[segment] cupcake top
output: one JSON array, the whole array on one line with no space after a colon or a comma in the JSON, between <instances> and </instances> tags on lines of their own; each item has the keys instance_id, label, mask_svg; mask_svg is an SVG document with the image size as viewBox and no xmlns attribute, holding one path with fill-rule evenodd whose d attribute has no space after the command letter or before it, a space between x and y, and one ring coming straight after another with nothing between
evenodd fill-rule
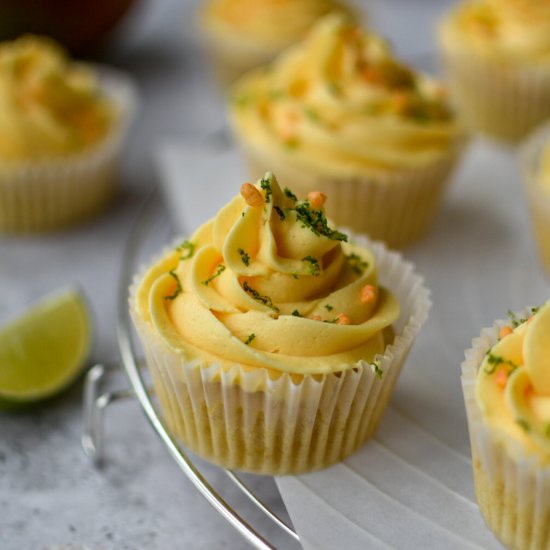
<instances>
[{"instance_id":1,"label":"cupcake top","mask_svg":"<svg viewBox=\"0 0 550 550\"><path fill-rule=\"evenodd\" d=\"M536 456L543 465L550 462L550 301L539 309L534 309L531 317L524 319L511 318L511 325L503 327L500 332L500 340L488 353L482 364L477 376L476 397L484 418L492 429L501 434L504 440L509 442L513 453L515 448Z\"/></svg>"},{"instance_id":2,"label":"cupcake top","mask_svg":"<svg viewBox=\"0 0 550 550\"><path fill-rule=\"evenodd\" d=\"M215 30L237 36L242 40L247 40L261 48L278 50L292 43L303 36L316 19L334 10L348 11L338 0L210 0L203 9L203 19L206 25Z\"/></svg>"},{"instance_id":3,"label":"cupcake top","mask_svg":"<svg viewBox=\"0 0 550 550\"><path fill-rule=\"evenodd\" d=\"M442 38L452 45L463 48L468 46L484 55L499 58L508 62L513 61L524 63L550 63L550 0L469 0L461 3L447 16L442 25Z\"/></svg>"},{"instance_id":4,"label":"cupcake top","mask_svg":"<svg viewBox=\"0 0 550 550\"><path fill-rule=\"evenodd\" d=\"M100 141L111 127L115 114L115 107L100 91L94 74L84 66L72 63L63 50L49 39L30 36L25 36L14 41L0 44L0 160L6 162L55 158L85 150Z\"/></svg>"},{"instance_id":5,"label":"cupcake top","mask_svg":"<svg viewBox=\"0 0 550 550\"><path fill-rule=\"evenodd\" d=\"M345 16L332 14L320 20L304 41L288 50L271 66L251 73L238 81L233 91L231 111L235 127L245 142L304 166L315 173L350 176L364 173L365 169L399 169L426 165L448 152L450 145L460 132L448 106L444 89L439 84L425 76L418 74L394 59L386 42L369 32L361 30Z\"/></svg>"},{"instance_id":6,"label":"cupcake top","mask_svg":"<svg viewBox=\"0 0 550 550\"><path fill-rule=\"evenodd\" d=\"M346 235L331 227L323 212L324 195L318 192L309 193L307 200L298 200L290 190L280 188L274 175L268 173L255 185L246 182L241 188L241 193L220 210L216 217L201 226L189 240L183 242L154 265L136 288L136 311L168 345L204 365L217 364L227 369L236 364L249 368L265 368L272 371L308 374L334 372L355 367L358 361L373 361L393 338L391 326L399 316L399 304L395 296L377 284L376 259L369 250L351 243Z\"/></svg>"}]
</instances>

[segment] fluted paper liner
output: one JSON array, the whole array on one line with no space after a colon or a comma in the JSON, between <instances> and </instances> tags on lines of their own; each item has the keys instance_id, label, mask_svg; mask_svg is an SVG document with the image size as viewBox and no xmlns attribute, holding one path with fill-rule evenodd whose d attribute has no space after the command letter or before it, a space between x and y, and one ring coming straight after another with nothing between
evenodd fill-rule
<instances>
[{"instance_id":1,"label":"fluted paper liner","mask_svg":"<svg viewBox=\"0 0 550 550\"><path fill-rule=\"evenodd\" d=\"M540 162L544 147L550 147L550 124L545 124L534 132L522 147L521 156L522 163L524 188L530 210L532 226L542 263L550 276L550 190L544 187L540 181L541 175Z\"/></svg>"},{"instance_id":2,"label":"fluted paper liner","mask_svg":"<svg viewBox=\"0 0 550 550\"><path fill-rule=\"evenodd\" d=\"M342 372L320 375L297 376L284 373L275 378L269 376L267 369L252 369L236 365L227 370L215 365L205 366L170 348L138 314L134 306L136 288L142 276L137 277L130 292L130 310L143 347L161 409L170 428L189 449L206 459L223 467L264 474L290 474L323 468L345 458L365 442L376 429L415 337L427 317L431 302L422 278L414 273L412 265L404 261L399 254L389 251L380 243L373 243L364 237L350 237L371 249L376 257L380 283L395 293L401 303L401 314L394 326L395 339L378 358L383 374L380 379L374 374L370 364L362 361L352 365L343 365Z\"/></svg>"},{"instance_id":3,"label":"fluted paper liner","mask_svg":"<svg viewBox=\"0 0 550 550\"><path fill-rule=\"evenodd\" d=\"M458 138L451 148L435 162L426 166L401 170L366 170L364 175L351 178L323 176L307 173L283 159L277 159L261 152L251 144L241 144L252 180L258 179L268 170L275 172L280 179L300 197L314 190L323 191L329 198L324 206L328 217L338 225L350 226L354 231L366 234L373 239L383 241L391 248L404 248L418 241L428 232L434 220L449 182L452 171L465 145L465 138Z\"/></svg>"},{"instance_id":4,"label":"fluted paper liner","mask_svg":"<svg viewBox=\"0 0 550 550\"><path fill-rule=\"evenodd\" d=\"M473 471L476 496L480 510L487 524L500 541L510 548L520 550L548 550L550 546L550 466L540 467L537 457L526 455L520 445L511 440L505 440L488 427L484 420L475 395L477 373L487 352L498 342L500 328L510 321L499 320L490 328L483 328L480 336L472 341L472 348L465 351L465 360L462 364L462 381L472 452ZM518 317L523 318L531 314L531 309L517 313Z\"/></svg>"},{"instance_id":5,"label":"fluted paper liner","mask_svg":"<svg viewBox=\"0 0 550 550\"><path fill-rule=\"evenodd\" d=\"M14 165L0 164L0 232L26 232L54 230L72 225L90 218L102 211L111 201L115 193L115 179L117 164L137 103L137 94L134 84L124 73L102 67L92 66L98 73L101 90L114 102L118 112L118 117L108 135L90 150L57 159L20 163Z\"/></svg>"},{"instance_id":6,"label":"fluted paper liner","mask_svg":"<svg viewBox=\"0 0 550 550\"><path fill-rule=\"evenodd\" d=\"M524 64L514 65L480 57L466 49L457 50L442 43L443 64L448 78L448 85L458 110L468 127L501 140L513 142L517 142L543 121L550 116L550 68L544 64L528 66Z\"/></svg>"}]
</instances>

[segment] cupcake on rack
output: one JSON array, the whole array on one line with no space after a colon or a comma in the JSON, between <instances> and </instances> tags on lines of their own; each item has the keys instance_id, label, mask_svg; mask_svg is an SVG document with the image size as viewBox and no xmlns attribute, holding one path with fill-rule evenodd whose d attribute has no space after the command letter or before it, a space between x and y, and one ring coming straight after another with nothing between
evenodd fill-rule
<instances>
[{"instance_id":1,"label":"cupcake on rack","mask_svg":"<svg viewBox=\"0 0 550 550\"><path fill-rule=\"evenodd\" d=\"M31 36L25 36L14 41L0 44L0 231L34 231L58 229L92 217L108 205L114 194L115 167L126 136L128 124L134 109L135 91L129 79L116 71L74 63L59 46L49 39Z\"/></svg>"},{"instance_id":2,"label":"cupcake on rack","mask_svg":"<svg viewBox=\"0 0 550 550\"><path fill-rule=\"evenodd\" d=\"M227 85L248 70L262 65L270 61L280 52L304 36L317 19L333 11L352 13L343 3L337 0L208 0L202 5L199 17L200 24L206 49L211 59L221 83Z\"/></svg>"},{"instance_id":3,"label":"cupcake on rack","mask_svg":"<svg viewBox=\"0 0 550 550\"><path fill-rule=\"evenodd\" d=\"M169 249L136 279L130 293L130 311L140 337L159 402L168 425L190 450L220 466L264 474L289 474L323 468L346 457L366 441L376 429L409 350L431 304L421 280L399 256L360 236L349 236L333 227L324 215L325 196L317 191L301 201L288 187L281 189L274 175L267 173L256 185L246 182L238 195L186 240Z\"/></svg>"},{"instance_id":4,"label":"cupcake on rack","mask_svg":"<svg viewBox=\"0 0 550 550\"><path fill-rule=\"evenodd\" d=\"M532 224L542 263L550 276L550 125L546 124L531 135L522 148L522 160L524 176L523 182L531 214Z\"/></svg>"},{"instance_id":5,"label":"cupcake on rack","mask_svg":"<svg viewBox=\"0 0 550 550\"><path fill-rule=\"evenodd\" d=\"M253 177L258 177L269 167L301 195L317 189L331 196L326 212L337 224L349 226L395 247L410 245L424 235L433 221L452 170L464 144L464 134L448 106L444 89L436 81L405 66L394 58L386 42L340 15L329 15L318 22L305 40L285 52L270 66L250 73L238 81L232 89L230 111L233 127Z\"/></svg>"},{"instance_id":6,"label":"cupcake on rack","mask_svg":"<svg viewBox=\"0 0 550 550\"><path fill-rule=\"evenodd\" d=\"M487 524L502 543L514 550L548 550L550 544L550 301L539 309L528 309L518 315L510 314L510 321L497 321L492 328L483 330L480 337L474 340L462 366L462 381L471 441L475 490L480 510Z\"/></svg>"},{"instance_id":7,"label":"cupcake on rack","mask_svg":"<svg viewBox=\"0 0 550 550\"><path fill-rule=\"evenodd\" d=\"M439 38L444 64L457 108L469 127L499 139L512 142L518 141L550 115L550 0L467 0L460 3L442 20L439 30Z\"/></svg>"}]
</instances>

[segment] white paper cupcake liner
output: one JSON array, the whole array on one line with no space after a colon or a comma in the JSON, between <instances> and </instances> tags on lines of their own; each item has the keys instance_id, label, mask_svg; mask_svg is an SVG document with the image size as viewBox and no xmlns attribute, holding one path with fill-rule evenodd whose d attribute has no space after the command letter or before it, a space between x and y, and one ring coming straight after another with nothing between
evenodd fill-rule
<instances>
[{"instance_id":1,"label":"white paper cupcake liner","mask_svg":"<svg viewBox=\"0 0 550 550\"><path fill-rule=\"evenodd\" d=\"M504 441L485 423L475 395L477 373L487 352L498 342L500 328L510 322L501 319L490 328L483 328L480 337L473 339L472 348L465 351L465 360L462 364L462 384L467 415L472 452L473 469L475 490L480 510L488 526L502 543L510 548L520 550L548 550L550 546L550 466L541 467L536 457L526 455L518 444L512 441ZM527 309L518 313L518 317L527 317L532 310Z\"/></svg>"},{"instance_id":2,"label":"white paper cupcake liner","mask_svg":"<svg viewBox=\"0 0 550 550\"><path fill-rule=\"evenodd\" d=\"M542 186L540 181L541 171L540 162L543 149L550 146L550 124L547 123L535 131L523 145L520 154L522 163L524 188L531 214L532 227L538 247L540 257L543 265L550 277L550 191Z\"/></svg>"},{"instance_id":3,"label":"white paper cupcake liner","mask_svg":"<svg viewBox=\"0 0 550 550\"><path fill-rule=\"evenodd\" d=\"M361 236L352 239L372 250L377 260L380 284L391 290L398 298L401 305L401 314L394 326L395 339L378 358L383 374L381 379L376 376L367 362L360 361L354 365L344 365L341 372L322 375L295 376L284 373L274 379L266 369L248 369L238 364L226 370L217 365L201 366L200 361L190 359L170 348L138 314L134 306L136 289L143 274L138 276L130 292L130 310L143 347L161 409L171 429L189 449L207 460L223 467L264 474L288 474L320 469L343 459L363 444L375 431L394 387L402 366L419 331L427 317L431 302L423 280L399 254L390 252L380 243L374 243Z\"/></svg>"},{"instance_id":4,"label":"white paper cupcake liner","mask_svg":"<svg viewBox=\"0 0 550 550\"><path fill-rule=\"evenodd\" d=\"M366 234L373 239L383 241L391 248L406 248L419 240L430 230L450 181L450 176L465 146L465 139L461 138L437 161L424 167L398 171L365 171L364 176L351 178L310 175L287 160L279 159L263 153L249 144L241 144L250 174L253 179L259 179L267 171L272 171L300 197L306 196L309 191L318 190L330 197L325 206L327 216L337 224L349 226L355 231Z\"/></svg>"},{"instance_id":5,"label":"white paper cupcake liner","mask_svg":"<svg viewBox=\"0 0 550 550\"><path fill-rule=\"evenodd\" d=\"M543 121L550 116L550 68L546 66L530 66L520 65L516 66L480 57L466 49L457 50L442 43L443 64L448 77L448 85L459 112L467 126L472 129L504 141L517 142Z\"/></svg>"},{"instance_id":6,"label":"white paper cupcake liner","mask_svg":"<svg viewBox=\"0 0 550 550\"><path fill-rule=\"evenodd\" d=\"M102 211L111 201L115 193L116 171L119 158L133 117L136 111L138 97L136 88L131 79L121 72L101 66L93 66L99 77L100 87L115 104L119 111L119 116L108 136L91 150L64 158L21 163L16 165L0 163L0 232L25 232L54 230L72 225L88 219Z\"/></svg>"}]
</instances>

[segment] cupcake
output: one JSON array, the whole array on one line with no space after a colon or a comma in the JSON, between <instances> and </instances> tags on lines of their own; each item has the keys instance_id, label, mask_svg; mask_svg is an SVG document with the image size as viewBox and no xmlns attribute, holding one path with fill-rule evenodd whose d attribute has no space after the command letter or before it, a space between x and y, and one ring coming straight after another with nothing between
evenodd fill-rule
<instances>
[{"instance_id":1,"label":"cupcake","mask_svg":"<svg viewBox=\"0 0 550 550\"><path fill-rule=\"evenodd\" d=\"M439 39L444 64L457 108L468 126L475 130L506 141L518 141L543 120L550 117L550 2L546 0L471 0L461 2L442 20L439 30Z\"/></svg>"},{"instance_id":2,"label":"cupcake","mask_svg":"<svg viewBox=\"0 0 550 550\"><path fill-rule=\"evenodd\" d=\"M233 89L230 112L234 130L254 178L258 177L270 166L302 196L315 189L331 196L326 212L335 222L384 241L391 247L403 247L419 239L428 229L434 218L453 167L463 146L464 136L447 105L443 88L427 76L415 73L393 58L386 42L371 33L360 30L344 16L329 15L318 23L305 41L288 50L269 67L250 73L237 82Z\"/></svg>"},{"instance_id":3,"label":"cupcake","mask_svg":"<svg viewBox=\"0 0 550 550\"><path fill-rule=\"evenodd\" d=\"M523 146L522 155L524 178L524 187L531 213L532 224L542 263L550 275L550 125L545 125L535 132Z\"/></svg>"},{"instance_id":4,"label":"cupcake","mask_svg":"<svg viewBox=\"0 0 550 550\"><path fill-rule=\"evenodd\" d=\"M205 46L221 83L227 85L247 71L271 61L277 54L304 36L308 30L316 20L332 11L351 13L343 4L336 0L209 0L203 3L199 16L199 25L202 29Z\"/></svg>"},{"instance_id":5,"label":"cupcake","mask_svg":"<svg viewBox=\"0 0 550 550\"><path fill-rule=\"evenodd\" d=\"M323 210L324 194L311 194L307 200L299 200L289 188L280 189L275 176L268 173L256 184L244 183L241 192L190 237L167 251L137 278L130 292L130 311L142 344L160 406L168 426L191 451L220 466L263 474L290 474L322 468L339 461L357 449L376 429L405 359L430 306L427 290L411 267L381 245L338 231L327 220Z\"/></svg>"},{"instance_id":6,"label":"cupcake","mask_svg":"<svg viewBox=\"0 0 550 550\"><path fill-rule=\"evenodd\" d=\"M59 46L48 39L30 36L25 36L14 41L0 44L0 231L33 231L57 229L87 219L101 211L112 199L114 192L115 166L123 143L135 100L134 88L127 78L115 71L73 63Z\"/></svg>"},{"instance_id":7,"label":"cupcake","mask_svg":"<svg viewBox=\"0 0 550 550\"><path fill-rule=\"evenodd\" d=\"M498 321L492 328L483 330L480 337L473 341L473 348L466 352L466 360L462 366L462 381L471 441L475 490L480 510L487 524L501 542L511 549L524 550L548 550L550 544L550 301L538 310L527 310L518 315L510 315L510 322Z\"/></svg>"}]
</instances>

